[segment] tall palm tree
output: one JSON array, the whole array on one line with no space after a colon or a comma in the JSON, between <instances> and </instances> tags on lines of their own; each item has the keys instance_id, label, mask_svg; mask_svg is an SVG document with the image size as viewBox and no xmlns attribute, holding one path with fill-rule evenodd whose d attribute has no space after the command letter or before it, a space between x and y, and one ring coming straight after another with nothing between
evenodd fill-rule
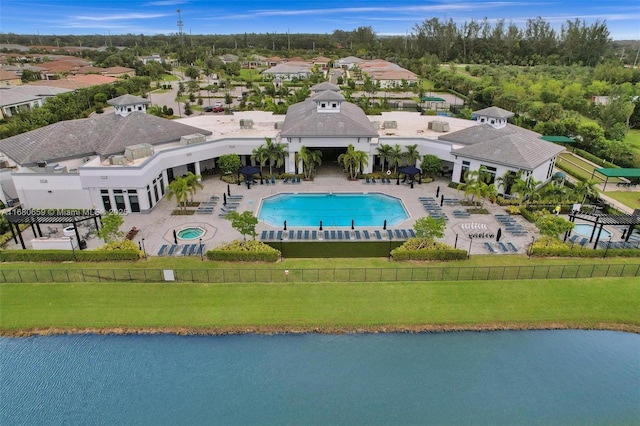
<instances>
[{"instance_id":1,"label":"tall palm tree","mask_svg":"<svg viewBox=\"0 0 640 426\"><path fill-rule=\"evenodd\" d=\"M408 166L414 166L415 168L416 161L421 158L421 156L417 148L418 144L413 144L415 145L409 145L405 147L406 151L404 154L404 156L406 160Z\"/></svg>"},{"instance_id":2,"label":"tall palm tree","mask_svg":"<svg viewBox=\"0 0 640 426\"><path fill-rule=\"evenodd\" d=\"M269 172L271 176L273 173L272 169L274 165L278 168L282 166L284 162L284 158L287 152L284 144L280 143L274 143L271 138L265 136L266 145L265 149L268 154L269 163Z\"/></svg>"},{"instance_id":3,"label":"tall palm tree","mask_svg":"<svg viewBox=\"0 0 640 426\"><path fill-rule=\"evenodd\" d=\"M264 145L261 145L256 148L252 150L251 160L258 161L260 165L260 170L262 173L262 170L264 166L264 164L269 158L267 150Z\"/></svg>"},{"instance_id":4,"label":"tall palm tree","mask_svg":"<svg viewBox=\"0 0 640 426\"><path fill-rule=\"evenodd\" d=\"M364 167L368 165L368 155L366 152L362 151L354 151L352 155L355 166L354 168L355 174L354 178L358 176L357 175L361 173L364 168Z\"/></svg>"},{"instance_id":5,"label":"tall palm tree","mask_svg":"<svg viewBox=\"0 0 640 426\"><path fill-rule=\"evenodd\" d=\"M510 194L513 186L516 181L522 177L522 171L519 171L516 173L508 169L502 176L496 178L496 182L501 189L502 189L502 193L506 194Z\"/></svg>"},{"instance_id":6,"label":"tall palm tree","mask_svg":"<svg viewBox=\"0 0 640 426\"><path fill-rule=\"evenodd\" d=\"M338 157L338 162L343 164L344 168L349 170L349 175L350 179L356 179L357 176L361 171L364 166L368 165L368 154L363 151L356 151L351 143L348 147L346 152L342 154Z\"/></svg>"},{"instance_id":7,"label":"tall palm tree","mask_svg":"<svg viewBox=\"0 0 640 426\"><path fill-rule=\"evenodd\" d=\"M587 181L579 181L575 186L572 192L577 202L584 203L588 197L592 197L595 193L595 187L596 181L592 180Z\"/></svg>"},{"instance_id":8,"label":"tall palm tree","mask_svg":"<svg viewBox=\"0 0 640 426\"><path fill-rule=\"evenodd\" d=\"M176 200L183 210L186 210L185 202L189 194L189 190L186 179L178 177L168 185L167 199L169 200L175 196Z\"/></svg>"},{"instance_id":9,"label":"tall palm tree","mask_svg":"<svg viewBox=\"0 0 640 426\"><path fill-rule=\"evenodd\" d=\"M380 157L382 161L381 162L381 170L384 171L385 167L385 163L389 160L391 156L392 148L391 146L387 144L382 144L384 145L380 145L377 149L378 154Z\"/></svg>"},{"instance_id":10,"label":"tall palm tree","mask_svg":"<svg viewBox=\"0 0 640 426\"><path fill-rule=\"evenodd\" d=\"M303 172L306 179L311 179L312 172L315 167L321 165L322 159L322 152L319 150L308 150L304 145L302 145L298 154L303 163Z\"/></svg>"},{"instance_id":11,"label":"tall palm tree","mask_svg":"<svg viewBox=\"0 0 640 426\"><path fill-rule=\"evenodd\" d=\"M390 155L390 165L394 167L394 172L397 173L398 166L402 165L403 153L401 148L397 143L392 149Z\"/></svg>"},{"instance_id":12,"label":"tall palm tree","mask_svg":"<svg viewBox=\"0 0 640 426\"><path fill-rule=\"evenodd\" d=\"M187 188L191 198L191 202L193 202L193 197L198 189L202 189L204 188L201 182L202 176L200 175L196 175L192 172L188 172L186 178L183 178L186 180Z\"/></svg>"}]
</instances>

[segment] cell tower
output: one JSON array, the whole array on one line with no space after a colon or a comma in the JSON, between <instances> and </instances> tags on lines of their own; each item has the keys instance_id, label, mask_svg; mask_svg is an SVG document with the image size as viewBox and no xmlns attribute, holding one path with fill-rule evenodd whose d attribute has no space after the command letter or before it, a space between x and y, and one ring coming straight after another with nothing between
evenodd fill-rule
<instances>
[{"instance_id":1,"label":"cell tower","mask_svg":"<svg viewBox=\"0 0 640 426\"><path fill-rule=\"evenodd\" d=\"M180 40L181 45L185 44L184 43L183 36L183 22L181 19L181 9L177 9L178 17L177 25L178 27L178 33Z\"/></svg>"}]
</instances>

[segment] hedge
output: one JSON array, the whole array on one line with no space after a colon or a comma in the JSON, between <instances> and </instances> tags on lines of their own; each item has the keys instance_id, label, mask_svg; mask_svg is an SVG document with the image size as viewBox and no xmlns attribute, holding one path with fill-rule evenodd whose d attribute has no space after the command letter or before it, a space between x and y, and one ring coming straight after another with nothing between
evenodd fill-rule
<instances>
[{"instance_id":1,"label":"hedge","mask_svg":"<svg viewBox=\"0 0 640 426\"><path fill-rule=\"evenodd\" d=\"M279 252L259 252L237 251L210 250L205 253L208 260L217 261L232 261L255 262L270 262L272 263L278 261L280 256Z\"/></svg>"},{"instance_id":2,"label":"hedge","mask_svg":"<svg viewBox=\"0 0 640 426\"><path fill-rule=\"evenodd\" d=\"M445 250L441 249L435 250L410 250L399 247L390 252L394 261L406 261L410 260L419 261L425 261L432 260L436 261L459 260L467 259L467 251L456 249L451 249Z\"/></svg>"},{"instance_id":3,"label":"hedge","mask_svg":"<svg viewBox=\"0 0 640 426\"><path fill-rule=\"evenodd\" d=\"M620 167L610 162L596 156L582 149L577 148L573 151L580 156L596 164L601 168L620 168Z\"/></svg>"},{"instance_id":4,"label":"hedge","mask_svg":"<svg viewBox=\"0 0 640 426\"><path fill-rule=\"evenodd\" d=\"M606 257L640 257L640 249L609 249L608 251L604 249L599 249L595 250L591 249L575 249L557 248L537 247L532 250L531 255L535 257L570 257L593 258L604 258L606 253Z\"/></svg>"},{"instance_id":5,"label":"hedge","mask_svg":"<svg viewBox=\"0 0 640 426\"><path fill-rule=\"evenodd\" d=\"M82 261L96 262L105 261L134 261L139 259L139 250L120 250L116 251L98 250L77 250L73 251L67 250L2 250L0 253L0 261L5 262L49 262Z\"/></svg>"}]
</instances>

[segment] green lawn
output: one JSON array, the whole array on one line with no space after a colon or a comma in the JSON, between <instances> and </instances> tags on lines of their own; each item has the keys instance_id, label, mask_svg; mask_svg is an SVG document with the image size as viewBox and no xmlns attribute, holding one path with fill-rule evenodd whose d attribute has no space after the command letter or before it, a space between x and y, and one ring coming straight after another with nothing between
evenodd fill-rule
<instances>
[{"instance_id":1,"label":"green lawn","mask_svg":"<svg viewBox=\"0 0 640 426\"><path fill-rule=\"evenodd\" d=\"M240 70L240 78L245 81L249 81L258 82L262 81L262 77L259 71L260 70L252 69L246 69L244 68Z\"/></svg>"},{"instance_id":2,"label":"green lawn","mask_svg":"<svg viewBox=\"0 0 640 426\"><path fill-rule=\"evenodd\" d=\"M630 192L614 191L606 191L605 194L610 197L616 200L621 202L627 206L634 209L640 209L640 192L634 191Z\"/></svg>"},{"instance_id":3,"label":"green lawn","mask_svg":"<svg viewBox=\"0 0 640 426\"><path fill-rule=\"evenodd\" d=\"M630 129L624 141L631 146L634 159L635 167L640 167L640 129Z\"/></svg>"},{"instance_id":4,"label":"green lawn","mask_svg":"<svg viewBox=\"0 0 640 426\"><path fill-rule=\"evenodd\" d=\"M559 155L559 158L563 161L558 161L562 166L571 170L571 174L575 176L581 176L586 179L591 179L594 168L594 166L577 155L565 152ZM593 179L603 183L605 178L601 174L596 173ZM620 179L613 177L607 181L614 184L621 181Z\"/></svg>"},{"instance_id":5,"label":"green lawn","mask_svg":"<svg viewBox=\"0 0 640 426\"><path fill-rule=\"evenodd\" d=\"M623 328L634 331L640 331L640 286L635 278L600 278L575 280L528 280L489 282L485 281L421 283L409 282L396 283L286 284L0 284L1 331L5 333L20 329L127 328L207 329L215 331L322 329L328 331L391 327L425 328L442 326L468 328L475 326L502 327L538 327Z\"/></svg>"}]
</instances>

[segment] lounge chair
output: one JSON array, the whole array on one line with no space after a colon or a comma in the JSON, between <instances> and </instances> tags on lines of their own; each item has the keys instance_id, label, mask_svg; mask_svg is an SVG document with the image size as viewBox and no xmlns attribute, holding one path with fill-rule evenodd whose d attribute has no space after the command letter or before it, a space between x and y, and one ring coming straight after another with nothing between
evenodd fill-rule
<instances>
[{"instance_id":1,"label":"lounge chair","mask_svg":"<svg viewBox=\"0 0 640 426\"><path fill-rule=\"evenodd\" d=\"M373 184L377 183L376 182L375 178L371 178L371 183Z\"/></svg>"},{"instance_id":2,"label":"lounge chair","mask_svg":"<svg viewBox=\"0 0 640 426\"><path fill-rule=\"evenodd\" d=\"M515 253L519 251L518 250L513 243L509 242L508 241L507 245L511 250L511 251Z\"/></svg>"},{"instance_id":3,"label":"lounge chair","mask_svg":"<svg viewBox=\"0 0 640 426\"><path fill-rule=\"evenodd\" d=\"M282 238L283 232L282 230L278 230L275 238L277 239L275 240L281 240Z\"/></svg>"},{"instance_id":4,"label":"lounge chair","mask_svg":"<svg viewBox=\"0 0 640 426\"><path fill-rule=\"evenodd\" d=\"M169 249L167 254L170 256L173 256L178 251L179 245L173 244Z\"/></svg>"},{"instance_id":5,"label":"lounge chair","mask_svg":"<svg viewBox=\"0 0 640 426\"><path fill-rule=\"evenodd\" d=\"M197 244L192 244L189 249L188 255L190 256L194 255L198 246Z\"/></svg>"},{"instance_id":6,"label":"lounge chair","mask_svg":"<svg viewBox=\"0 0 640 426\"><path fill-rule=\"evenodd\" d=\"M367 240L371 239L370 235L368 230L363 230L362 232L363 238Z\"/></svg>"},{"instance_id":7,"label":"lounge chair","mask_svg":"<svg viewBox=\"0 0 640 426\"><path fill-rule=\"evenodd\" d=\"M409 234L408 236L407 230L403 229L401 230L403 237L403 238L408 239L409 239Z\"/></svg>"},{"instance_id":8,"label":"lounge chair","mask_svg":"<svg viewBox=\"0 0 640 426\"><path fill-rule=\"evenodd\" d=\"M415 238L416 236L415 231L413 229L409 229L408 231L409 235L411 238Z\"/></svg>"},{"instance_id":9,"label":"lounge chair","mask_svg":"<svg viewBox=\"0 0 640 426\"><path fill-rule=\"evenodd\" d=\"M298 230L297 233L297 238L298 240L302 240L303 238L303 232L302 230Z\"/></svg>"},{"instance_id":10,"label":"lounge chair","mask_svg":"<svg viewBox=\"0 0 640 426\"><path fill-rule=\"evenodd\" d=\"M484 242L484 245L487 250L491 253L493 254L497 252L496 251L493 247L489 242Z\"/></svg>"},{"instance_id":11,"label":"lounge chair","mask_svg":"<svg viewBox=\"0 0 640 426\"><path fill-rule=\"evenodd\" d=\"M295 237L295 231L291 230L289 230L288 236L289 240L293 240Z\"/></svg>"},{"instance_id":12,"label":"lounge chair","mask_svg":"<svg viewBox=\"0 0 640 426\"><path fill-rule=\"evenodd\" d=\"M370 184L370 180L369 177L366 177L365 182L366 184Z\"/></svg>"},{"instance_id":13,"label":"lounge chair","mask_svg":"<svg viewBox=\"0 0 640 426\"><path fill-rule=\"evenodd\" d=\"M355 237L358 241L359 240L361 239L360 231L359 230L355 230Z\"/></svg>"},{"instance_id":14,"label":"lounge chair","mask_svg":"<svg viewBox=\"0 0 640 426\"><path fill-rule=\"evenodd\" d=\"M338 230L337 232L337 236L339 240L342 240L343 238L343 234L342 230Z\"/></svg>"},{"instance_id":15,"label":"lounge chair","mask_svg":"<svg viewBox=\"0 0 640 426\"><path fill-rule=\"evenodd\" d=\"M271 176L271 184L275 184L276 183L275 178L274 176Z\"/></svg>"},{"instance_id":16,"label":"lounge chair","mask_svg":"<svg viewBox=\"0 0 640 426\"><path fill-rule=\"evenodd\" d=\"M267 231L265 230L263 230L261 234L261 240L265 240L267 237Z\"/></svg>"},{"instance_id":17,"label":"lounge chair","mask_svg":"<svg viewBox=\"0 0 640 426\"><path fill-rule=\"evenodd\" d=\"M220 197L215 195L213 195L209 197L209 200L214 201L216 201L220 199Z\"/></svg>"},{"instance_id":18,"label":"lounge chair","mask_svg":"<svg viewBox=\"0 0 640 426\"><path fill-rule=\"evenodd\" d=\"M399 229L396 229L393 231L395 235L393 236L398 239L402 239L403 237L403 236L400 231Z\"/></svg>"},{"instance_id":19,"label":"lounge chair","mask_svg":"<svg viewBox=\"0 0 640 426\"><path fill-rule=\"evenodd\" d=\"M317 231L313 230L312 232L311 230L311 238L312 240L316 240L317 238Z\"/></svg>"},{"instance_id":20,"label":"lounge chair","mask_svg":"<svg viewBox=\"0 0 640 426\"><path fill-rule=\"evenodd\" d=\"M344 239L349 240L353 239L351 237L350 231L344 231Z\"/></svg>"},{"instance_id":21,"label":"lounge chair","mask_svg":"<svg viewBox=\"0 0 640 426\"><path fill-rule=\"evenodd\" d=\"M506 247L504 243L500 242L497 243L501 250L506 253L507 252L509 252L508 248Z\"/></svg>"},{"instance_id":22,"label":"lounge chair","mask_svg":"<svg viewBox=\"0 0 640 426\"><path fill-rule=\"evenodd\" d=\"M243 199L244 196L242 195L230 195L226 197L229 199L235 200L239 200Z\"/></svg>"},{"instance_id":23,"label":"lounge chair","mask_svg":"<svg viewBox=\"0 0 640 426\"><path fill-rule=\"evenodd\" d=\"M331 239L334 240L337 238L336 233L336 231L335 230L331 230L330 232L331 236Z\"/></svg>"},{"instance_id":24,"label":"lounge chair","mask_svg":"<svg viewBox=\"0 0 640 426\"><path fill-rule=\"evenodd\" d=\"M269 179L264 179L264 184L269 185L270 183Z\"/></svg>"},{"instance_id":25,"label":"lounge chair","mask_svg":"<svg viewBox=\"0 0 640 426\"><path fill-rule=\"evenodd\" d=\"M190 247L190 245L189 244L185 244L184 246L183 244L181 251L180 250L180 255L184 256L187 255L188 251Z\"/></svg>"},{"instance_id":26,"label":"lounge chair","mask_svg":"<svg viewBox=\"0 0 640 426\"><path fill-rule=\"evenodd\" d=\"M310 236L310 234L309 230L305 230L304 233L304 238L305 240L309 240Z\"/></svg>"},{"instance_id":27,"label":"lounge chair","mask_svg":"<svg viewBox=\"0 0 640 426\"><path fill-rule=\"evenodd\" d=\"M195 254L197 255L201 255L203 252L205 247L204 244L199 244L198 246Z\"/></svg>"},{"instance_id":28,"label":"lounge chair","mask_svg":"<svg viewBox=\"0 0 640 426\"><path fill-rule=\"evenodd\" d=\"M164 256L166 253L168 249L168 245L165 244L161 246L158 252L158 256Z\"/></svg>"},{"instance_id":29,"label":"lounge chair","mask_svg":"<svg viewBox=\"0 0 640 426\"><path fill-rule=\"evenodd\" d=\"M324 239L327 240L329 239L330 235L329 231L326 230L322 232L324 232Z\"/></svg>"},{"instance_id":30,"label":"lounge chair","mask_svg":"<svg viewBox=\"0 0 640 426\"><path fill-rule=\"evenodd\" d=\"M379 230L375 230L374 233L376 237L376 239L381 240L382 240L382 238L381 234Z\"/></svg>"},{"instance_id":31,"label":"lounge chair","mask_svg":"<svg viewBox=\"0 0 640 426\"><path fill-rule=\"evenodd\" d=\"M296 177L296 183L299 183L297 184L301 183L300 177Z\"/></svg>"},{"instance_id":32,"label":"lounge chair","mask_svg":"<svg viewBox=\"0 0 640 426\"><path fill-rule=\"evenodd\" d=\"M275 231L271 230L270 232L269 230L269 235L268 239L273 241L275 238Z\"/></svg>"},{"instance_id":33,"label":"lounge chair","mask_svg":"<svg viewBox=\"0 0 640 426\"><path fill-rule=\"evenodd\" d=\"M288 178L283 179L283 182L281 183L288 184L290 180L290 179L291 178L286 177Z\"/></svg>"},{"instance_id":34,"label":"lounge chair","mask_svg":"<svg viewBox=\"0 0 640 426\"><path fill-rule=\"evenodd\" d=\"M391 184L391 179L387 177L386 179L387 183L387 184Z\"/></svg>"}]
</instances>

